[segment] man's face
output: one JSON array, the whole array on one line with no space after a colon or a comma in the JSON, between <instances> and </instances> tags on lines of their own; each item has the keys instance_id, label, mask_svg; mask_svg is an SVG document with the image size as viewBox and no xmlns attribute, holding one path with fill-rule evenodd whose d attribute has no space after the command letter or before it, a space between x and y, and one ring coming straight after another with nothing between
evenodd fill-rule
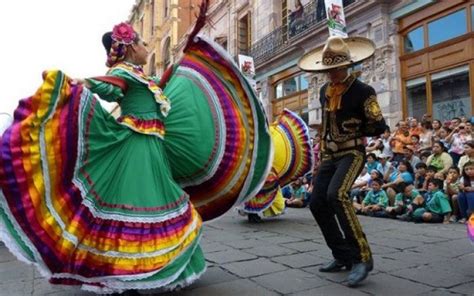
<instances>
[{"instance_id":1,"label":"man's face","mask_svg":"<svg viewBox=\"0 0 474 296\"><path fill-rule=\"evenodd\" d=\"M417 119L416 118L412 118L410 121L410 127L413 128L417 127L418 125Z\"/></svg>"},{"instance_id":2,"label":"man's face","mask_svg":"<svg viewBox=\"0 0 474 296\"><path fill-rule=\"evenodd\" d=\"M343 81L347 76L348 72L347 73L348 69L346 68L335 68L337 69L332 69L327 72L327 75L330 81L334 83L338 83Z\"/></svg>"}]
</instances>

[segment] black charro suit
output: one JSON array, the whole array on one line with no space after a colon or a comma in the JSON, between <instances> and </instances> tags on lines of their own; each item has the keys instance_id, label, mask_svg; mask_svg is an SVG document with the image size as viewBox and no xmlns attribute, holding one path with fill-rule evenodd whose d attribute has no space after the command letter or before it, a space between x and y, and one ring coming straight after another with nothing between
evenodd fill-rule
<instances>
[{"instance_id":1,"label":"black charro suit","mask_svg":"<svg viewBox=\"0 0 474 296\"><path fill-rule=\"evenodd\" d=\"M349 194L352 184L360 173L365 163L365 149L362 138L368 136L374 136L382 134L386 128L386 124L377 101L374 89L370 86L358 80L355 75L350 75L344 82L345 86L338 109L330 110L329 105L332 98L328 97L328 91L329 84L325 84L320 91L320 99L323 112L322 117L322 161L314 181L314 186L310 208L312 213L320 227L325 239L333 254L334 258L349 265L372 261L371 251L365 235L355 214ZM343 232L341 234L337 221Z\"/></svg>"}]
</instances>

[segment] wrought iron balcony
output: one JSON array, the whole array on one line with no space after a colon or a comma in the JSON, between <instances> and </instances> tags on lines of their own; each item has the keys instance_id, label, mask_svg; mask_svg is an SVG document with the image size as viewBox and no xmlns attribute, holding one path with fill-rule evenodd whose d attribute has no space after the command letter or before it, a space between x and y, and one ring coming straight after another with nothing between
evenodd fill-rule
<instances>
[{"instance_id":1,"label":"wrought iron balcony","mask_svg":"<svg viewBox=\"0 0 474 296\"><path fill-rule=\"evenodd\" d=\"M276 29L253 44L249 53L253 56L256 66L276 53L290 46L293 42L295 40L312 29L318 24L325 21L326 17L326 13L323 1L317 1L315 0L304 6L302 15L297 18L294 14L289 16L289 24L286 24ZM357 1L355 0L344 0L343 3L344 7L345 7ZM317 6L319 2L321 5Z\"/></svg>"}]
</instances>

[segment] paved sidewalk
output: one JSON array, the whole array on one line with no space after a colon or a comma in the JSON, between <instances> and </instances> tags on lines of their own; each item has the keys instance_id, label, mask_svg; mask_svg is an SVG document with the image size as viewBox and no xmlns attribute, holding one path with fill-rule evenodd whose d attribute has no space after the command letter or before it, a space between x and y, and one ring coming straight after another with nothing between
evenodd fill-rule
<instances>
[{"instance_id":1,"label":"paved sidewalk","mask_svg":"<svg viewBox=\"0 0 474 296\"><path fill-rule=\"evenodd\" d=\"M465 226L457 224L446 225L416 224L376 218L360 217L374 254L375 268L363 285L356 289L347 288L343 282L348 273L326 274L317 272L319 267L331 259L330 253L308 209L289 209L285 215L271 219L267 219L261 224L250 224L234 211L205 226L202 244L209 266L204 276L187 289L165 295L194 296L207 295L259 295L399 295L474 295L474 248L467 239ZM14 259L4 246L0 246L0 295L93 295L74 288L52 286L31 267Z\"/></svg>"}]
</instances>

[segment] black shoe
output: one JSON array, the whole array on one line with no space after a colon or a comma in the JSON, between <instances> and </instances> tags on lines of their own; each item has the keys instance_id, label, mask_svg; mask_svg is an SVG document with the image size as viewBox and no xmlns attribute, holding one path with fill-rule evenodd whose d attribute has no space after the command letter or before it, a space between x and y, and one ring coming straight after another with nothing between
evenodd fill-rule
<instances>
[{"instance_id":1,"label":"black shoe","mask_svg":"<svg viewBox=\"0 0 474 296\"><path fill-rule=\"evenodd\" d=\"M373 270L373 259L371 259L367 262L363 262L355 264L352 269L347 278L349 288L350 287L354 287L356 286L367 277L369 272Z\"/></svg>"},{"instance_id":2,"label":"black shoe","mask_svg":"<svg viewBox=\"0 0 474 296\"><path fill-rule=\"evenodd\" d=\"M413 220L411 216L407 214L402 214L404 215L400 215L396 216L396 218L402 221L411 222Z\"/></svg>"},{"instance_id":3,"label":"black shoe","mask_svg":"<svg viewBox=\"0 0 474 296\"><path fill-rule=\"evenodd\" d=\"M248 214L248 221L251 223L261 223L262 221L262 219L256 214Z\"/></svg>"},{"instance_id":4,"label":"black shoe","mask_svg":"<svg viewBox=\"0 0 474 296\"><path fill-rule=\"evenodd\" d=\"M343 261L336 259L335 259L326 265L320 268L319 269L320 272L337 272L341 271L344 266L347 269L345 270L349 270L352 268L352 264L350 263L344 263Z\"/></svg>"}]
</instances>

